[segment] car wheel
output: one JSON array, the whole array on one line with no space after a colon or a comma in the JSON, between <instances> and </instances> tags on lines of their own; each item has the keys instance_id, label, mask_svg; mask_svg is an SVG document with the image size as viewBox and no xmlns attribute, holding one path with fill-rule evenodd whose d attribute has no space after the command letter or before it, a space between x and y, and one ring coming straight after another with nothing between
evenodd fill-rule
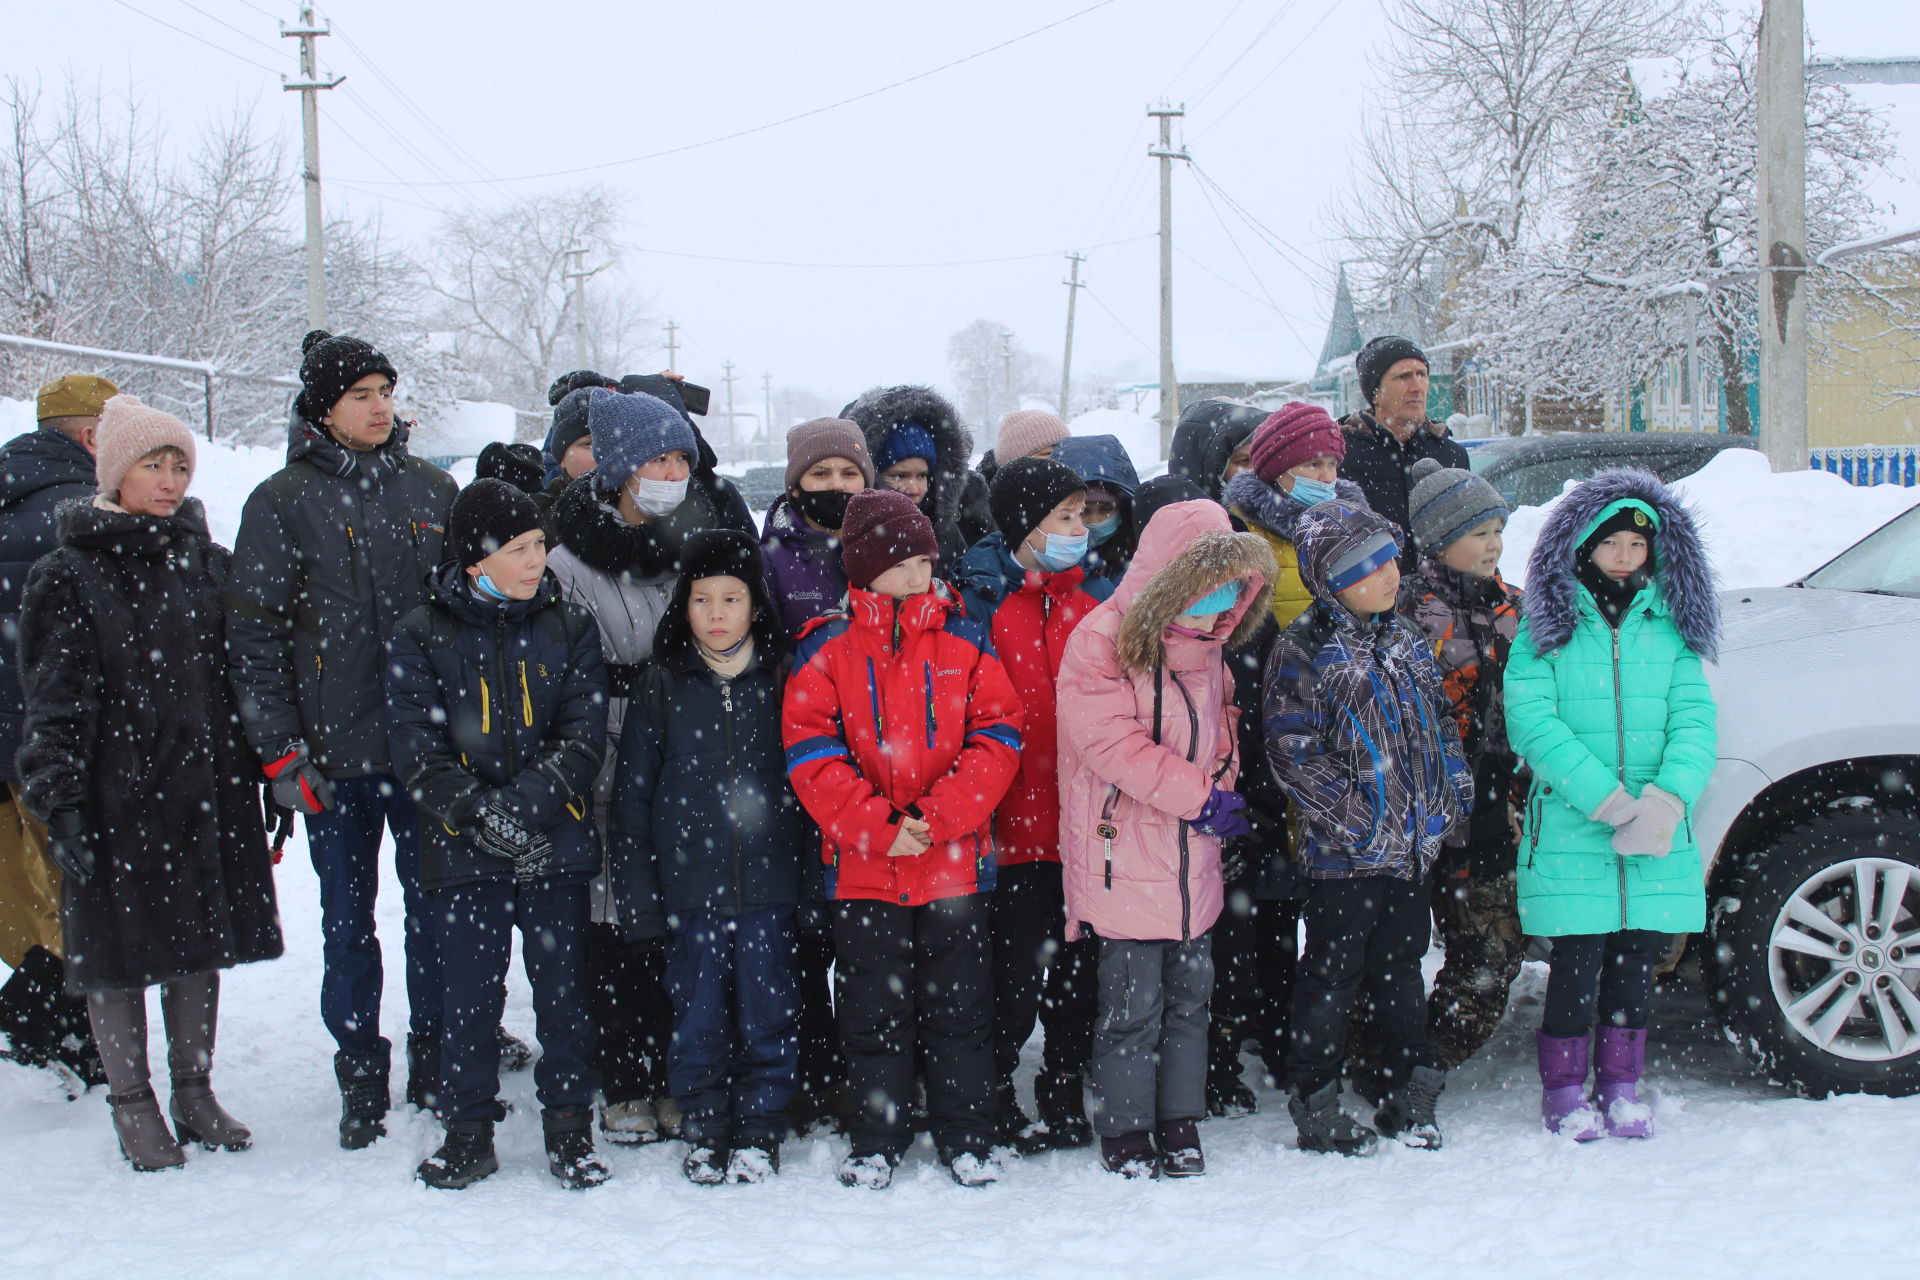
<instances>
[{"instance_id":1,"label":"car wheel","mask_svg":"<svg viewBox=\"0 0 1920 1280\"><path fill-rule=\"evenodd\" d=\"M1829 810L1781 832L1767 845L1750 853L1712 912L1707 985L1729 1038L1773 1078L1814 1097L1845 1091L1901 1095L1920 1092L1920 820L1899 810L1847 808Z\"/></svg>"}]
</instances>

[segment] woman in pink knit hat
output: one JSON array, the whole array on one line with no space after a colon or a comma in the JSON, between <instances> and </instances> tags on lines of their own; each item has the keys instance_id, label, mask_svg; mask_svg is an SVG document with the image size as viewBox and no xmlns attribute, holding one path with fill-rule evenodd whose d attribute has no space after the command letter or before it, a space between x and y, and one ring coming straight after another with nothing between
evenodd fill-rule
<instances>
[{"instance_id":1,"label":"woman in pink knit hat","mask_svg":"<svg viewBox=\"0 0 1920 1280\"><path fill-rule=\"evenodd\" d=\"M184 1163L183 1143L240 1151L252 1136L218 1104L210 1085L221 968L280 955L282 943L257 783L258 761L243 736L227 672L223 606L231 555L210 540L201 503L185 495L196 462L193 435L180 420L123 394L107 400L97 432L98 497L59 509L60 547L37 562L27 582L20 627L27 733L18 759L28 806L49 828L49 854L63 873L62 920L70 986L84 993L111 1093L108 1098L123 1155L139 1171L167 1169ZM146 987L160 986L172 1087L169 1130L149 1078Z\"/></svg>"}]
</instances>

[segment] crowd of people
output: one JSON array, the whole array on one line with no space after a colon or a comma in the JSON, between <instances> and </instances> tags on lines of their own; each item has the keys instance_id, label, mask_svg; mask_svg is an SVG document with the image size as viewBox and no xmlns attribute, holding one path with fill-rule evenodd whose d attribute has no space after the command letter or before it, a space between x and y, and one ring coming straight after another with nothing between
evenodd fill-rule
<instances>
[{"instance_id":1,"label":"crowd of people","mask_svg":"<svg viewBox=\"0 0 1920 1280\"><path fill-rule=\"evenodd\" d=\"M532 1067L549 1170L567 1188L604 1183L611 1168L595 1144L681 1140L691 1183L758 1183L776 1175L790 1133L843 1132L846 1187L885 1188L920 1130L960 1186L992 1184L1006 1158L1082 1146L1124 1178L1203 1174L1202 1121L1255 1110L1242 1053L1287 1100L1301 1150L1364 1156L1385 1139L1436 1150L1445 1082L1501 1022L1526 935L1553 940L1545 1014L1537 1035L1541 1123L1577 1141L1652 1135L1641 1079L1654 969L1672 937L1704 926L1703 866L1687 820L1714 760L1715 710L1703 672L1719 636L1711 570L1690 512L1645 472L1601 472L1550 511L1521 596L1498 571L1508 506L1427 410L1427 357L1404 337L1375 338L1356 357L1365 409L1337 422L1322 407L1205 401L1183 414L1166 474L1143 483L1116 438L1076 436L1051 412L1008 413L982 461L953 406L928 386L881 387L788 432L783 491L758 525L696 426L698 399L678 375L561 377L544 446L490 445L466 488L409 450L393 364L366 340L315 331L305 339L285 465L248 497L232 553L209 538L187 426L91 374L62 376L39 392L39 426L0 452L0 713L0 956L13 972L0 995L8 1056L101 1086L125 1160L143 1172L182 1166L189 1146L244 1150L252 1137L212 1091L221 969L282 954L273 867L297 815L320 887L323 1022L334 1040L342 1148L380 1141L393 1096L374 905L387 841L404 897L405 1104L439 1116L445 1140L417 1169L427 1185L461 1189L495 1172L501 1072ZM501 1026L515 928L532 997L538 1053ZM147 987L159 986L172 1091L163 1113L147 1060ZM1044 1033L1029 1116L1015 1077L1036 1025ZM1446 959L1430 992L1420 969L1437 925ZM1371 1123L1342 1104L1347 1084L1372 1107Z\"/></svg>"}]
</instances>

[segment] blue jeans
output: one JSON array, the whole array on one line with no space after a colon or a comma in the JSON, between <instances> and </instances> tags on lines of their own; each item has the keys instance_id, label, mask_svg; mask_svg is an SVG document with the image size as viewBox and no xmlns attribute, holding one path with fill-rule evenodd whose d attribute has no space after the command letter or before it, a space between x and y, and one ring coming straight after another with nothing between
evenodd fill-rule
<instances>
[{"instance_id":1,"label":"blue jeans","mask_svg":"<svg viewBox=\"0 0 1920 1280\"><path fill-rule=\"evenodd\" d=\"M383 775L334 780L335 808L305 818L310 855L320 882L324 967L321 995L322 1017L343 1054L384 1071L390 1059L390 1043L379 1034L383 978L382 953L374 927L382 825L391 831L405 908L405 957L411 1034L437 1037L441 1021L441 954L430 926L420 882L416 807L396 778Z\"/></svg>"},{"instance_id":2,"label":"blue jeans","mask_svg":"<svg viewBox=\"0 0 1920 1280\"><path fill-rule=\"evenodd\" d=\"M513 928L521 931L523 961L532 992L540 1054L534 1070L537 1097L544 1108L590 1105L600 1078L593 1065L596 1037L588 1000L584 942L591 912L587 885L542 879L523 884L505 878L451 887L431 895L435 927L447 961L444 1020L440 1035L440 1113L450 1120L500 1119L498 1102L500 1051L495 1036L502 1015Z\"/></svg>"},{"instance_id":3,"label":"blue jeans","mask_svg":"<svg viewBox=\"0 0 1920 1280\"><path fill-rule=\"evenodd\" d=\"M793 907L770 907L731 916L705 910L679 918L670 935L665 977L674 1010L673 1034L667 1056L669 1088L682 1111L684 1132L689 1141L711 1145L779 1142L786 1130L785 1110L798 1076L800 991L797 967L798 938Z\"/></svg>"}]
</instances>

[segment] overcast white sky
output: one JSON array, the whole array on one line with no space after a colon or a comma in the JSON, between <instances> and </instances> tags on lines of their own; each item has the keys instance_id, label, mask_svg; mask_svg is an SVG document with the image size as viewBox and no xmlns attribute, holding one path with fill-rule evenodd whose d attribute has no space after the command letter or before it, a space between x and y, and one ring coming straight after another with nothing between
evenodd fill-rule
<instances>
[{"instance_id":1,"label":"overcast white sky","mask_svg":"<svg viewBox=\"0 0 1920 1280\"><path fill-rule=\"evenodd\" d=\"M1075 364L1151 377L1157 318L1155 164L1147 158L1147 103L1164 95L1189 108L1181 133L1199 167L1281 242L1278 251L1187 173L1176 179L1176 321L1183 378L1218 372L1266 378L1308 371L1324 334L1337 249L1326 240L1327 210L1347 192L1349 149L1388 69L1374 57L1383 29L1377 0L1112 0L1048 31L898 89L753 136L577 176L487 185L434 184L573 168L682 146L807 110L922 72L1086 9L1096 0L970 0L965 4L724 2L334 0L319 7L338 34L320 42L323 68L349 79L322 99L323 168L330 211L380 212L392 234L424 240L442 209L597 180L627 199L627 252L621 283L683 326L682 370L717 387L723 360L734 360L750 400L762 374L836 398L883 381L948 381L947 338L978 316L1007 323L1025 346L1058 359L1066 304L1064 251L1088 252ZM296 51L276 30L298 7L280 0L13 0L7 6L0 74L30 76L55 90L70 70L141 96L182 137L223 109L252 113L298 151L297 97L278 86ZM1920 55L1914 0L1807 0L1808 26L1825 52ZM1896 226L1920 221L1920 87L1859 89L1900 130L1898 171L1874 184ZM965 266L898 266L1011 258Z\"/></svg>"}]
</instances>

